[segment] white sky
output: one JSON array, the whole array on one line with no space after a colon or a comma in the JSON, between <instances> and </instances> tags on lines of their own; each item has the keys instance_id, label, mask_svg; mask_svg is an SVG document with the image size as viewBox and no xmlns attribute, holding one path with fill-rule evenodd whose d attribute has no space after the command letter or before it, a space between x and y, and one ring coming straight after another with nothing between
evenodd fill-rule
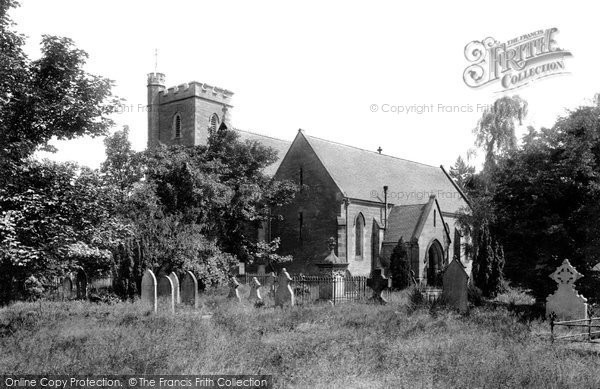
<instances>
[{"instance_id":1,"label":"white sky","mask_svg":"<svg viewBox=\"0 0 600 389\"><path fill-rule=\"evenodd\" d=\"M311 135L371 150L381 146L384 153L434 165L449 165L474 144L472 130L478 119L477 105L490 103L500 96L498 85L474 90L464 84L462 74L468 64L463 54L466 43L490 36L502 42L536 30L557 27L556 41L559 47L571 51L574 56L565 60L567 75L546 78L515 91L529 102L530 115L524 125L551 126L558 116L590 99L600 90L599 54L596 31L599 6L593 2L507 1L438 2L314 1L291 2L275 1L244 1L22 0L22 6L11 13L19 31L29 36L28 52L33 59L39 57L39 44L42 33L65 36L75 39L77 46L89 53L88 71L116 80L114 92L135 107L146 105L146 73L154 71L154 48L159 50L158 70L166 74L168 87L195 80L234 91L232 121L236 127L292 141L299 127ZM51 158L96 166L105 158L101 139L81 139L58 143L59 153ZM127 123L131 129L131 140L136 150L145 149L147 134L147 120L145 111L116 114L117 128ZM435 113L405 114L370 112L371 104L410 105L435 104ZM437 104L471 106L474 113L437 113Z\"/></svg>"}]
</instances>

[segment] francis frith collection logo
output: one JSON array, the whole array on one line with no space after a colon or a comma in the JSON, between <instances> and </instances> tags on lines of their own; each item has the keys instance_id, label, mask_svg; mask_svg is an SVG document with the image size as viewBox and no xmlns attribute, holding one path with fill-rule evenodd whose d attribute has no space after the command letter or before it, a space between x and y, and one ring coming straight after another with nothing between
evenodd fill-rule
<instances>
[{"instance_id":1,"label":"francis frith collection logo","mask_svg":"<svg viewBox=\"0 0 600 389\"><path fill-rule=\"evenodd\" d=\"M544 30L539 30L501 43L493 38L489 37L480 41L472 41L465 46L464 54L470 64L463 73L464 82L471 88L478 88L499 82L503 90L515 89L524 86L533 81L546 77L566 73L564 59L572 54L568 51L559 48L555 40L555 35L558 31L557 27Z\"/></svg>"}]
</instances>

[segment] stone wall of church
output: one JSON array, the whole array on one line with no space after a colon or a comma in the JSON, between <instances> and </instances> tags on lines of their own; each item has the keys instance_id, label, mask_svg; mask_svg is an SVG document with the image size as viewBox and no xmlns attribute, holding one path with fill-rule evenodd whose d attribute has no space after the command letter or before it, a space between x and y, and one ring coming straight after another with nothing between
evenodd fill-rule
<instances>
[{"instance_id":1,"label":"stone wall of church","mask_svg":"<svg viewBox=\"0 0 600 389\"><path fill-rule=\"evenodd\" d=\"M348 236L347 243L349 263L348 270L354 275L369 275L376 259L373 252L373 228L377 228L373 221L376 220L379 226L383 226L383 214L384 204L374 203L351 199L348 208L348 220L347 224ZM365 223L363 237L363 256L356 256L356 222L360 213L364 217ZM341 216L345 218L345 206L343 206ZM379 246L377 250L376 256L379 252ZM379 232L375 231L376 235Z\"/></svg>"},{"instance_id":2,"label":"stone wall of church","mask_svg":"<svg viewBox=\"0 0 600 389\"><path fill-rule=\"evenodd\" d=\"M316 273L315 263L321 261L328 255L327 241L329 237L337 237L337 220L342 202L342 198L336 186L306 141L301 141L294 144L285 157L274 178L278 180L290 180L298 184L302 181L304 187L301 192L297 194L291 204L273 210L273 214L283 216L283 221L273 221L271 227L271 238L281 237L280 253L284 255L290 255L294 256L294 261L284 265L290 273ZM338 246L338 257L341 253Z\"/></svg>"},{"instance_id":3,"label":"stone wall of church","mask_svg":"<svg viewBox=\"0 0 600 389\"><path fill-rule=\"evenodd\" d=\"M159 138L160 142L166 145L193 145L195 137L195 126L194 119L195 113L194 98L188 98L181 100L177 100L165 103L161 103L159 107L159 127L160 125ZM175 116L178 112L181 117L181 138L175 138L175 133L173 124Z\"/></svg>"}]
</instances>

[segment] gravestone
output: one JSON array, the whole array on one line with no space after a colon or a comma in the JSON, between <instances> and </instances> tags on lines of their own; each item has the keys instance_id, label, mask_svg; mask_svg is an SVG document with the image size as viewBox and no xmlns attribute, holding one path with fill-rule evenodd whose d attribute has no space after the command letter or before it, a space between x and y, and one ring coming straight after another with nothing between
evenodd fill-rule
<instances>
[{"instance_id":1,"label":"gravestone","mask_svg":"<svg viewBox=\"0 0 600 389\"><path fill-rule=\"evenodd\" d=\"M549 276L558 284L558 288L553 294L548 296L546 300L546 316L549 317L551 313L555 313L558 320L566 320L587 319L587 299L577 293L574 284L577 280L583 276L565 259L561 265Z\"/></svg>"},{"instance_id":2,"label":"gravestone","mask_svg":"<svg viewBox=\"0 0 600 389\"><path fill-rule=\"evenodd\" d=\"M591 270L596 272L600 272L600 263L599 263L595 265Z\"/></svg>"},{"instance_id":3,"label":"gravestone","mask_svg":"<svg viewBox=\"0 0 600 389\"><path fill-rule=\"evenodd\" d=\"M235 277L231 278L229 285L230 287L228 298L235 299L239 302L241 302L241 299L240 294L238 289L240 285L236 278Z\"/></svg>"},{"instance_id":4,"label":"gravestone","mask_svg":"<svg viewBox=\"0 0 600 389\"><path fill-rule=\"evenodd\" d=\"M259 288L262 286L256 277L253 277L250 283L250 291L248 299L251 302L256 304L262 302L262 299Z\"/></svg>"},{"instance_id":5,"label":"gravestone","mask_svg":"<svg viewBox=\"0 0 600 389\"><path fill-rule=\"evenodd\" d=\"M173 313L175 312L175 293L174 286L172 281L169 277L165 276L159 277L157 291L158 295L159 305L164 306Z\"/></svg>"},{"instance_id":6,"label":"gravestone","mask_svg":"<svg viewBox=\"0 0 600 389\"><path fill-rule=\"evenodd\" d=\"M274 272L272 272L265 276L262 287L264 292L266 290L265 297L268 296L274 297L275 291L275 284L277 277L276 277Z\"/></svg>"},{"instance_id":7,"label":"gravestone","mask_svg":"<svg viewBox=\"0 0 600 389\"><path fill-rule=\"evenodd\" d=\"M198 283L196 278L192 272L188 271L184 276L181 283L181 301L185 304L193 305L194 309L198 307Z\"/></svg>"},{"instance_id":8,"label":"gravestone","mask_svg":"<svg viewBox=\"0 0 600 389\"><path fill-rule=\"evenodd\" d=\"M74 294L73 291L73 284L72 280L70 276L66 276L62 281L60 289L62 300L68 300L72 299Z\"/></svg>"},{"instance_id":9,"label":"gravestone","mask_svg":"<svg viewBox=\"0 0 600 389\"><path fill-rule=\"evenodd\" d=\"M383 297L383 293L386 289L391 287L391 278L386 277L383 269L374 269L370 277L367 281L367 285L373 290L373 294L370 300L381 304L387 304L387 300Z\"/></svg>"},{"instance_id":10,"label":"gravestone","mask_svg":"<svg viewBox=\"0 0 600 389\"><path fill-rule=\"evenodd\" d=\"M86 272L82 269L80 269L77 274L75 283L75 287L78 299L87 299L88 297L88 287L87 289L88 282L88 278Z\"/></svg>"},{"instance_id":11,"label":"gravestone","mask_svg":"<svg viewBox=\"0 0 600 389\"><path fill-rule=\"evenodd\" d=\"M148 268L144 273L142 278L141 289L141 298L142 302L151 306L153 311L157 313L157 283L156 278L153 272Z\"/></svg>"},{"instance_id":12,"label":"gravestone","mask_svg":"<svg viewBox=\"0 0 600 389\"><path fill-rule=\"evenodd\" d=\"M180 285L178 277L174 272L171 272L169 276L168 276L171 280L173 285L174 291L175 301L176 305L181 303L180 290Z\"/></svg>"},{"instance_id":13,"label":"gravestone","mask_svg":"<svg viewBox=\"0 0 600 389\"><path fill-rule=\"evenodd\" d=\"M278 286L275 292L275 306L281 306L282 308L287 305L291 306L295 306L295 299L293 291L290 285L291 278L287 272L285 268L283 268L278 278Z\"/></svg>"},{"instance_id":14,"label":"gravestone","mask_svg":"<svg viewBox=\"0 0 600 389\"><path fill-rule=\"evenodd\" d=\"M442 296L447 303L458 310L461 313L466 313L468 310L468 281L469 277L460 261L456 259L454 259L446 268L443 275L443 287Z\"/></svg>"}]
</instances>

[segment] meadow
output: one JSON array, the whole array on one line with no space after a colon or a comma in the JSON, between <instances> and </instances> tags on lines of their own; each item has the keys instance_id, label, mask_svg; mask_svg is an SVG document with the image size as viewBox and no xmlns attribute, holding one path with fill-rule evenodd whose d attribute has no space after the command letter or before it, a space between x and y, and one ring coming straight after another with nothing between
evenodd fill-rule
<instances>
[{"instance_id":1,"label":"meadow","mask_svg":"<svg viewBox=\"0 0 600 389\"><path fill-rule=\"evenodd\" d=\"M515 291L472 309L468 315L462 316L438 304L413 305L405 293L394 293L386 306L358 302L333 306L326 304L281 309L259 308L226 300L222 291L202 295L201 309L195 310L182 308L174 315L166 313L150 314L138 303L97 304L86 302L54 302L16 303L0 310L0 374L260 374L273 374L276 387L347 388L501 388L529 387L533 388L600 387L600 345L575 347L573 342L549 342L549 324L537 317L531 299Z\"/></svg>"}]
</instances>

